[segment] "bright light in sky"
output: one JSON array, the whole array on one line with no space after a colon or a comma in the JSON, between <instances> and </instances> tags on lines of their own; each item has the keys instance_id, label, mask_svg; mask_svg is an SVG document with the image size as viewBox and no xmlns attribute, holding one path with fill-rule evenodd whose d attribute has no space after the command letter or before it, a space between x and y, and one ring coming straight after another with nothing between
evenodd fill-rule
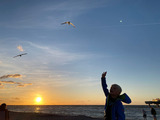
<instances>
[{"instance_id":1,"label":"bright light in sky","mask_svg":"<svg viewBox=\"0 0 160 120\"><path fill-rule=\"evenodd\" d=\"M37 97L35 100L37 104L41 104L39 103L43 100L42 99L41 97Z\"/></svg>"},{"instance_id":2,"label":"bright light in sky","mask_svg":"<svg viewBox=\"0 0 160 120\"><path fill-rule=\"evenodd\" d=\"M34 0L30 1L24 0L2 0L0 6L0 85L0 101L10 105L30 105L34 104L57 105L69 104L88 105L104 105L104 101L105 97L100 82L101 75L104 71L108 71L107 78L108 88L110 88L111 84L119 84L122 88L122 93L126 93L132 98L132 104L145 104L144 100L151 100L159 97L160 71L160 33L160 13L159 0L152 1L142 0L117 0L119 1L108 0L47 0L47 2L43 0ZM77 27L76 28L71 25L63 25L62 23L69 21ZM35 97L43 96L45 101L39 98L35 101ZM13 58L13 56L28 53L24 55ZM38 92L38 96L34 94Z\"/></svg>"}]
</instances>

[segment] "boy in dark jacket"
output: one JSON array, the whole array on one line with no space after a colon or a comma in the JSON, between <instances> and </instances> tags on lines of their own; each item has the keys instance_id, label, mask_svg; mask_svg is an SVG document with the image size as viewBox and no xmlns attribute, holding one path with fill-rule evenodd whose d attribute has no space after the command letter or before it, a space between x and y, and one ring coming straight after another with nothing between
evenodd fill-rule
<instances>
[{"instance_id":1,"label":"boy in dark jacket","mask_svg":"<svg viewBox=\"0 0 160 120\"><path fill-rule=\"evenodd\" d=\"M104 93L106 97L105 110L105 114L104 116L105 120L125 120L124 108L122 103L121 101L125 102L126 103L131 103L131 100L126 93L125 93L121 95L120 95L122 90L120 86L116 84L113 84L110 89L110 93L107 88L106 80L105 75L106 77L107 72L105 72L102 74L101 83L102 81L102 86Z\"/></svg>"}]
</instances>

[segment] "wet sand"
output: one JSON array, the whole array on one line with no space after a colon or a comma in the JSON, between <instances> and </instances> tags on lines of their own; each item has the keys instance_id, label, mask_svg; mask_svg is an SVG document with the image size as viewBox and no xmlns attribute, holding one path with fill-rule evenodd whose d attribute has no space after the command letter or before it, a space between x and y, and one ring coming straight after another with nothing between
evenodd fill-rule
<instances>
[{"instance_id":1,"label":"wet sand","mask_svg":"<svg viewBox=\"0 0 160 120\"><path fill-rule=\"evenodd\" d=\"M33 113L17 112L11 112L9 113L10 119L11 120L103 120L103 117L102 119L98 118L94 118L81 115L77 116L60 115L51 114L37 113Z\"/></svg>"}]
</instances>

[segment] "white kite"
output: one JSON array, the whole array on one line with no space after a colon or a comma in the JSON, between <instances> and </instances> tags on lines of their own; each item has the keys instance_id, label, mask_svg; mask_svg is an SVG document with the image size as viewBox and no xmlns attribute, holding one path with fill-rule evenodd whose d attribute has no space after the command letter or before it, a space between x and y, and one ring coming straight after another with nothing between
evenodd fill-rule
<instances>
[{"instance_id":1,"label":"white kite","mask_svg":"<svg viewBox=\"0 0 160 120\"><path fill-rule=\"evenodd\" d=\"M17 49L20 51L24 51L22 47L22 46L19 45L18 47L17 45Z\"/></svg>"}]
</instances>

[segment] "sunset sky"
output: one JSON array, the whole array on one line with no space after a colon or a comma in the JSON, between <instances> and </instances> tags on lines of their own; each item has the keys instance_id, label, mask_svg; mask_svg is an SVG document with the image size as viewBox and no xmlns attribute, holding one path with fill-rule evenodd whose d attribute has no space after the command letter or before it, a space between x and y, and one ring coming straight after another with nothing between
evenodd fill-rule
<instances>
[{"instance_id":1,"label":"sunset sky","mask_svg":"<svg viewBox=\"0 0 160 120\"><path fill-rule=\"evenodd\" d=\"M150 1L152 0L0 0L0 103L4 102L9 105L33 105L37 104L48 105L104 105L105 101L105 97L101 87L101 82L100 80L102 72L106 71L108 72L107 77L108 88L110 88L111 84L116 83L122 87L122 93L127 93L132 99L132 105L136 105L145 104L144 101L159 98L160 84L160 12L160 1L158 0ZM61 23L68 21L74 24L76 28L71 25L61 25ZM13 58L15 56L24 53L28 53L20 57L20 56ZM41 98L40 103L36 102L37 97Z\"/></svg>"}]
</instances>

